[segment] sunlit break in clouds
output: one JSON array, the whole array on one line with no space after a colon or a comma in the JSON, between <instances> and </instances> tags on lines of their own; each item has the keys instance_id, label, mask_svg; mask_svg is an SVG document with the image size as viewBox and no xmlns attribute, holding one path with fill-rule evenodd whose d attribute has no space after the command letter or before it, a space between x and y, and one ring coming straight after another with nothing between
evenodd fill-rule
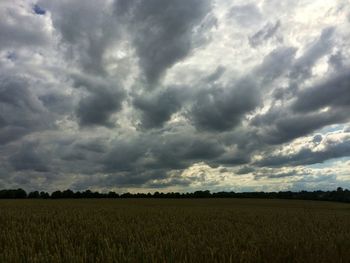
<instances>
[{"instance_id":1,"label":"sunlit break in clouds","mask_svg":"<svg viewBox=\"0 0 350 263\"><path fill-rule=\"evenodd\" d=\"M21 187L27 190L90 189L101 191L134 192L175 191L184 192L205 189L213 191L234 191L325 190L350 187L350 3L346 0L329 1L319 0L257 0L253 1L203 0L46 0L40 1L14 0L0 2L0 189Z\"/></svg>"}]
</instances>

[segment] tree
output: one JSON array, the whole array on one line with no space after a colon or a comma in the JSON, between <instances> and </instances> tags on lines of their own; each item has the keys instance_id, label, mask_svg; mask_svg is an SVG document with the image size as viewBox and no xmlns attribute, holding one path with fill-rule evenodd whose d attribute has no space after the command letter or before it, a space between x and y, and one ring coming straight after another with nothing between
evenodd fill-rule
<instances>
[{"instance_id":1,"label":"tree","mask_svg":"<svg viewBox=\"0 0 350 263\"><path fill-rule=\"evenodd\" d=\"M39 198L40 198L40 195L38 191L32 191L34 192L30 192L28 195L28 198L36 198L34 199Z\"/></svg>"}]
</instances>

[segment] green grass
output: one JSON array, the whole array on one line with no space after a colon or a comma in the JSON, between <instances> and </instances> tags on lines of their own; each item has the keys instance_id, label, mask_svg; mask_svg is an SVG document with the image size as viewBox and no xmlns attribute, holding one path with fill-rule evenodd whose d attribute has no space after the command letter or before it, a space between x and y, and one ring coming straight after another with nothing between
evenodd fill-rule
<instances>
[{"instance_id":1,"label":"green grass","mask_svg":"<svg viewBox=\"0 0 350 263\"><path fill-rule=\"evenodd\" d=\"M227 199L168 200L150 199L118 199L116 200L0 200L0 262L176 262L350 262L350 205L337 203L287 200Z\"/></svg>"}]
</instances>

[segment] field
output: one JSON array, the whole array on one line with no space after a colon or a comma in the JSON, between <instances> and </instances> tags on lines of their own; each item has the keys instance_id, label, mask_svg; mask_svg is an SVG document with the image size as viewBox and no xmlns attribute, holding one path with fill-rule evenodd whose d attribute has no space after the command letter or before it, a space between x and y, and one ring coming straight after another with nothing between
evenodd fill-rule
<instances>
[{"instance_id":1,"label":"field","mask_svg":"<svg viewBox=\"0 0 350 263\"><path fill-rule=\"evenodd\" d=\"M154 199L130 199L96 200L0 200L0 262L176 262L350 262L350 204L304 201L244 199L190 199L182 200L168 199L164 200Z\"/></svg>"}]
</instances>

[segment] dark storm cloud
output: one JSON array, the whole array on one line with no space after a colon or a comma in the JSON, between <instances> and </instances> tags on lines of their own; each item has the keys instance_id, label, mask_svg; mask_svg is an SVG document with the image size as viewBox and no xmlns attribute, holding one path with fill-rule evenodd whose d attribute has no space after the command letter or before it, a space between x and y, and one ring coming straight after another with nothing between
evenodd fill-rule
<instances>
[{"instance_id":1,"label":"dark storm cloud","mask_svg":"<svg viewBox=\"0 0 350 263\"><path fill-rule=\"evenodd\" d=\"M29 16L25 14L24 10L19 11L10 5L6 8L0 8L0 14L1 18L0 29L1 34L0 43L0 50L8 48L15 49L13 48L37 47L42 46L48 44L49 40L48 35L44 28L38 19L34 16Z\"/></svg>"},{"instance_id":2,"label":"dark storm cloud","mask_svg":"<svg viewBox=\"0 0 350 263\"><path fill-rule=\"evenodd\" d=\"M339 23L330 24L333 18L324 21L329 27L322 29L318 23L303 27L304 21L295 21L296 12L304 7L298 3L275 3L284 11L279 13L267 3L220 6L221 2L206 0L103 0L98 2L91 0L40 1L31 3L15 0L0 4L0 168L1 185L48 189L73 187L80 190L88 188L145 187L153 188L213 186L231 172L239 176L271 179L284 177L303 176L299 168L289 167L323 162L330 159L349 156L349 138L330 141L327 137L328 125L339 124L340 130L350 122L348 60L345 27ZM295 150L292 140L310 135L303 150ZM314 84L324 66L328 62L327 78ZM292 148L288 154L274 154L280 147ZM207 179L209 169L211 174L217 174L218 179ZM282 39L297 46L282 46Z\"/></svg>"},{"instance_id":3,"label":"dark storm cloud","mask_svg":"<svg viewBox=\"0 0 350 263\"><path fill-rule=\"evenodd\" d=\"M172 86L165 89L158 90L150 94L141 95L134 98L133 104L137 109L141 110L141 126L146 129L150 128L154 128L161 127L164 123L170 119L171 115L180 109L184 101L188 99L191 92L187 87L180 87Z\"/></svg>"},{"instance_id":4,"label":"dark storm cloud","mask_svg":"<svg viewBox=\"0 0 350 263\"><path fill-rule=\"evenodd\" d=\"M189 54L193 47L193 31L201 22L211 10L210 0L181 0L177 1L159 0L142 1L132 0L115 0L115 13L118 19L122 23L127 23L129 32L134 46L139 59L139 64L147 80L150 84L154 84L161 77L163 73L175 63L182 59Z\"/></svg>"},{"instance_id":5,"label":"dark storm cloud","mask_svg":"<svg viewBox=\"0 0 350 263\"><path fill-rule=\"evenodd\" d=\"M119 110L121 106L120 98L116 95L112 93L105 90L99 90L95 93L89 95L81 100L78 106L76 113L79 120L80 125L83 126L100 125L107 126L114 126L110 119L111 115L115 112Z\"/></svg>"},{"instance_id":6,"label":"dark storm cloud","mask_svg":"<svg viewBox=\"0 0 350 263\"><path fill-rule=\"evenodd\" d=\"M254 173L254 179L257 180L265 178L270 178L274 179L279 178L291 177L295 176L299 174L297 170L293 170L285 172L277 172L270 169L263 168ZM305 176L305 173L304 174Z\"/></svg>"},{"instance_id":7,"label":"dark storm cloud","mask_svg":"<svg viewBox=\"0 0 350 263\"><path fill-rule=\"evenodd\" d=\"M63 160L72 162L76 163L78 161L87 161L83 162L84 168L89 167L88 169L92 168L89 166L96 166L97 161L99 160L102 155L106 152L108 148L103 141L98 139L92 138L86 138L72 138L69 142L60 142L60 147L56 150L56 154ZM81 168L76 169L74 167L73 170L77 170L77 172L82 172ZM78 166L82 166L82 163L79 163ZM91 170L96 170L94 168Z\"/></svg>"},{"instance_id":8,"label":"dark storm cloud","mask_svg":"<svg viewBox=\"0 0 350 263\"><path fill-rule=\"evenodd\" d=\"M82 126L89 126L100 125L110 127L114 125L111 121L110 117L114 113L119 111L122 106L122 102L125 97L125 93L120 87L118 81L110 82L97 77L93 78L85 76L79 75L73 75L74 86L78 88L82 88L89 92L87 96L81 98L81 99L76 110L76 114L79 120L79 124Z\"/></svg>"},{"instance_id":9,"label":"dark storm cloud","mask_svg":"<svg viewBox=\"0 0 350 263\"><path fill-rule=\"evenodd\" d=\"M217 131L222 131L230 129L238 125L245 114L255 109L258 105L260 101L260 96L259 91L256 86L256 83L248 78L242 78L231 86L226 88L218 87L200 91L191 108L188 117L198 129Z\"/></svg>"},{"instance_id":10,"label":"dark storm cloud","mask_svg":"<svg viewBox=\"0 0 350 263\"><path fill-rule=\"evenodd\" d=\"M339 51L334 54L331 55L328 60L329 65L330 65L335 69L333 70L339 71L343 70L345 59L341 51Z\"/></svg>"},{"instance_id":11,"label":"dark storm cloud","mask_svg":"<svg viewBox=\"0 0 350 263\"><path fill-rule=\"evenodd\" d=\"M312 132L325 126L337 123L342 123L348 121L350 118L348 112L341 110L333 110L300 114L294 114L279 108L277 108L263 115L258 115L252 120L252 124L260 127L259 135L260 139L269 144L279 144L287 142L299 137L304 136Z\"/></svg>"},{"instance_id":12,"label":"dark storm cloud","mask_svg":"<svg viewBox=\"0 0 350 263\"><path fill-rule=\"evenodd\" d=\"M250 166L243 166L243 167L235 171L235 174L241 175L251 173L255 171L255 168L254 168Z\"/></svg>"},{"instance_id":13,"label":"dark storm cloud","mask_svg":"<svg viewBox=\"0 0 350 263\"><path fill-rule=\"evenodd\" d=\"M290 78L294 80L302 80L306 79L310 77L312 68L316 62L330 51L333 46L333 43L335 31L335 27L328 27L323 29L319 38L313 41L307 48L304 52L302 56L297 59L294 64L290 74Z\"/></svg>"},{"instance_id":14,"label":"dark storm cloud","mask_svg":"<svg viewBox=\"0 0 350 263\"><path fill-rule=\"evenodd\" d=\"M32 112L37 112L41 110L40 103L37 98L32 95L28 87L29 83L23 78L14 76L10 76L6 77L0 76L0 103L10 106L18 108L26 109Z\"/></svg>"},{"instance_id":15,"label":"dark storm cloud","mask_svg":"<svg viewBox=\"0 0 350 263\"><path fill-rule=\"evenodd\" d=\"M99 153L103 153L105 152L107 147L103 140L99 139L91 140L92 139L85 141L81 141L77 143L76 144L77 148L87 151L92 152Z\"/></svg>"},{"instance_id":16,"label":"dark storm cloud","mask_svg":"<svg viewBox=\"0 0 350 263\"><path fill-rule=\"evenodd\" d=\"M271 23L267 23L264 27L248 38L249 39L249 43L252 47L256 47L260 45L267 40L273 37L276 33L280 27L281 24L279 20L273 24Z\"/></svg>"},{"instance_id":17,"label":"dark storm cloud","mask_svg":"<svg viewBox=\"0 0 350 263\"><path fill-rule=\"evenodd\" d=\"M52 91L45 94L40 95L38 98L42 103L44 107L45 107L50 111L57 114L64 114L72 111L74 106L74 102L72 97L66 94L59 92L52 92Z\"/></svg>"},{"instance_id":18,"label":"dark storm cloud","mask_svg":"<svg viewBox=\"0 0 350 263\"><path fill-rule=\"evenodd\" d=\"M254 70L258 75L255 77L261 77L263 83L261 84L264 89L270 88L268 84L275 80L284 74L288 71L295 60L295 56L297 49L292 47L279 47L268 54L264 58L261 64Z\"/></svg>"},{"instance_id":19,"label":"dark storm cloud","mask_svg":"<svg viewBox=\"0 0 350 263\"><path fill-rule=\"evenodd\" d=\"M99 187L110 189L112 187L134 187L139 188L140 186L145 187L151 187L149 188L160 186L165 184L164 182L156 183L151 181L158 180L162 180L167 179L168 183L168 186L174 186L178 181L184 185L182 181L174 179L172 180L168 180L169 176L167 173L167 170L160 169L156 170L141 171L137 173L118 172L118 173L102 175L100 174L95 174L77 181L72 184L72 189L83 190Z\"/></svg>"},{"instance_id":20,"label":"dark storm cloud","mask_svg":"<svg viewBox=\"0 0 350 263\"><path fill-rule=\"evenodd\" d=\"M189 134L180 134L176 136L170 134L162 138L159 145L155 145L152 151L153 156L156 158L158 166L166 168L171 168L176 169L188 167L192 163L196 161L213 160L225 152L223 146L216 141L212 139L206 138L202 138Z\"/></svg>"},{"instance_id":21,"label":"dark storm cloud","mask_svg":"<svg viewBox=\"0 0 350 263\"><path fill-rule=\"evenodd\" d=\"M319 37L315 39L310 43L307 46L303 51L302 55L294 59L295 52L298 50L294 48L294 53L292 53L293 47L289 48L290 50L290 59L294 60L287 60L288 56L283 57L282 53L280 57L282 65L287 65L286 62L291 63L292 61L292 65L288 65L288 71L289 83L287 87L283 88L276 88L273 94L274 98L278 100L283 99L289 99L294 96L298 91L299 87L305 80L309 79L312 75L312 70L315 65L321 58L330 53L334 44L334 40L336 31L336 27L328 27L323 29ZM278 69L280 62L276 61L273 65Z\"/></svg>"},{"instance_id":22,"label":"dark storm cloud","mask_svg":"<svg viewBox=\"0 0 350 263\"><path fill-rule=\"evenodd\" d=\"M4 126L0 128L0 145L2 144L6 144L12 141L14 141L18 139L31 132L31 130L27 128L12 126Z\"/></svg>"},{"instance_id":23,"label":"dark storm cloud","mask_svg":"<svg viewBox=\"0 0 350 263\"><path fill-rule=\"evenodd\" d=\"M169 175L169 171L181 171L196 162L206 160L210 161L221 155L225 149L214 140L209 138L200 138L191 134L186 135L182 134L164 134L162 135L152 134L136 137L126 138L111 142L112 148L101 160L102 168L99 173L108 175L101 177L96 175L96 182L93 178L88 178L84 181L78 183L79 187L91 184L106 187L121 186L119 187L135 186L154 187L162 185L164 187L174 185L188 185L191 181L175 175ZM165 181L154 183L153 180L165 180Z\"/></svg>"},{"instance_id":24,"label":"dark storm cloud","mask_svg":"<svg viewBox=\"0 0 350 263\"><path fill-rule=\"evenodd\" d=\"M320 84L304 90L300 91L297 96L295 103L293 105L293 109L298 112L306 112L318 110L329 106L333 108L350 107L350 75L348 70L334 76Z\"/></svg>"},{"instance_id":25,"label":"dark storm cloud","mask_svg":"<svg viewBox=\"0 0 350 263\"><path fill-rule=\"evenodd\" d=\"M350 156L350 138L348 137L340 142L331 142L327 143L325 148L321 150L315 151L309 148L304 148L294 154L284 155L273 155L263 159L255 164L261 166L275 167L288 166L309 165L323 162L330 159L345 157Z\"/></svg>"},{"instance_id":26,"label":"dark storm cloud","mask_svg":"<svg viewBox=\"0 0 350 263\"><path fill-rule=\"evenodd\" d=\"M202 89L196 94L194 101L188 114L188 117L199 130L220 131L226 131L238 126L246 115L256 109L261 104L261 92L270 88L271 83L287 72L294 63L295 57L296 49L291 47L280 47L269 53L263 60L261 64L257 66L252 70L252 74L241 78L236 81L232 81L231 87L218 87L218 85L211 86L207 89ZM212 80L213 81L220 77L224 70L219 67L206 81Z\"/></svg>"},{"instance_id":27,"label":"dark storm cloud","mask_svg":"<svg viewBox=\"0 0 350 263\"><path fill-rule=\"evenodd\" d=\"M36 146L35 144L24 144L19 150L19 151L14 154L10 157L9 161L12 166L16 171L20 171L31 170L37 172L48 172L49 170L44 155L40 155L37 151Z\"/></svg>"},{"instance_id":28,"label":"dark storm cloud","mask_svg":"<svg viewBox=\"0 0 350 263\"><path fill-rule=\"evenodd\" d=\"M48 122L48 114L40 101L30 90L30 82L24 78L16 76L0 76L0 104L1 110L0 114L1 118L0 135L0 144L6 144L36 130L42 129L50 126L50 122Z\"/></svg>"},{"instance_id":29,"label":"dark storm cloud","mask_svg":"<svg viewBox=\"0 0 350 263\"><path fill-rule=\"evenodd\" d=\"M132 138L123 140L119 140L113 143L113 149L109 152L108 152L103 161L104 169L105 172L116 172L131 171L136 168L136 162L142 158L142 157L146 157L149 142L147 142L144 138L140 138L136 137L137 138Z\"/></svg>"},{"instance_id":30,"label":"dark storm cloud","mask_svg":"<svg viewBox=\"0 0 350 263\"><path fill-rule=\"evenodd\" d=\"M249 163L251 158L250 154L243 151L237 153L237 152L233 154L229 153L230 152L224 154L220 157L215 160L211 165L213 166L221 164L221 165L232 166L247 164Z\"/></svg>"},{"instance_id":31,"label":"dark storm cloud","mask_svg":"<svg viewBox=\"0 0 350 263\"><path fill-rule=\"evenodd\" d=\"M61 1L47 1L41 0L40 7L44 8L51 13L52 22L55 29L60 36L66 50L67 59L72 60L76 60L86 72L96 74L105 74L104 56L106 51L118 38L119 27L113 18L108 12L109 7L107 1L100 1L97 5L96 1L90 0L79 0L71 1L67 0Z\"/></svg>"},{"instance_id":32,"label":"dark storm cloud","mask_svg":"<svg viewBox=\"0 0 350 263\"><path fill-rule=\"evenodd\" d=\"M203 138L197 137L192 134L184 134L182 133L172 134L171 133L162 135L152 134L141 136L143 137L130 138L126 140L120 140L113 142L113 148L105 157L103 161L105 172L116 172L121 171L128 172L132 174L137 173L146 169L156 170L163 169L183 169L195 161L211 160L219 156L224 152L224 148L214 140L209 138Z\"/></svg>"}]
</instances>

